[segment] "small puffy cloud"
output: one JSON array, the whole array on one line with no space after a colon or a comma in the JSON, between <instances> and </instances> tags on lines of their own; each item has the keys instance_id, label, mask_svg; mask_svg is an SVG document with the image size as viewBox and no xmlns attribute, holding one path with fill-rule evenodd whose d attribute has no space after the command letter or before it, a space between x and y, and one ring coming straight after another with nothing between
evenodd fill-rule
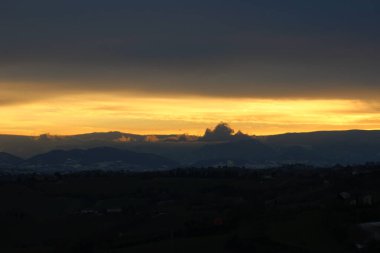
<instances>
[{"instance_id":1,"label":"small puffy cloud","mask_svg":"<svg viewBox=\"0 0 380 253\"><path fill-rule=\"evenodd\" d=\"M34 140L39 141L53 141L62 139L63 137L58 136L56 135L52 135L48 133L44 133L46 134L42 134L36 137L34 137Z\"/></svg>"},{"instance_id":2,"label":"small puffy cloud","mask_svg":"<svg viewBox=\"0 0 380 253\"><path fill-rule=\"evenodd\" d=\"M145 137L144 141L147 142L158 142L159 140L159 138L157 136L153 135L149 135Z\"/></svg>"},{"instance_id":3,"label":"small puffy cloud","mask_svg":"<svg viewBox=\"0 0 380 253\"><path fill-rule=\"evenodd\" d=\"M131 137L123 135L121 137L114 140L115 142L119 142L124 143L131 142L135 141L135 139Z\"/></svg>"},{"instance_id":4,"label":"small puffy cloud","mask_svg":"<svg viewBox=\"0 0 380 253\"><path fill-rule=\"evenodd\" d=\"M198 140L200 138L197 136L185 134L181 134L181 135L170 136L164 139L163 141L168 142L193 142Z\"/></svg>"}]
</instances>

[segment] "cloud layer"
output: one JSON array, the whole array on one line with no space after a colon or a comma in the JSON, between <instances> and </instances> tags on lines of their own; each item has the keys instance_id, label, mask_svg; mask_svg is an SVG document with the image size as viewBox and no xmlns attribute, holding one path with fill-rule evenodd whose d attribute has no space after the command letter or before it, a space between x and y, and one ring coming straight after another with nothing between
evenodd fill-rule
<instances>
[{"instance_id":1,"label":"cloud layer","mask_svg":"<svg viewBox=\"0 0 380 253\"><path fill-rule=\"evenodd\" d=\"M37 99L75 92L95 92L155 94L161 96L187 96L271 98L351 98L376 99L380 93L379 81L380 39L380 3L374 0L348 1L311 1L291 0L285 3L279 0L260 1L200 0L175 0L103 1L99 0L33 1L22 0L18 1L2 1L0 12L0 28L2 35L0 42L0 89L7 92L0 103Z\"/></svg>"},{"instance_id":2,"label":"cloud layer","mask_svg":"<svg viewBox=\"0 0 380 253\"><path fill-rule=\"evenodd\" d=\"M361 128L366 129L380 128L379 114L380 84L380 2L376 0L310 0L137 0L56 0L2 0L0 6L0 133L29 134L51 133L64 134L115 130L148 134L165 133L189 133L202 135L205 128L213 126L222 120L249 134L266 134L296 131ZM206 134L211 138L229 138L233 135L218 128Z\"/></svg>"}]
</instances>

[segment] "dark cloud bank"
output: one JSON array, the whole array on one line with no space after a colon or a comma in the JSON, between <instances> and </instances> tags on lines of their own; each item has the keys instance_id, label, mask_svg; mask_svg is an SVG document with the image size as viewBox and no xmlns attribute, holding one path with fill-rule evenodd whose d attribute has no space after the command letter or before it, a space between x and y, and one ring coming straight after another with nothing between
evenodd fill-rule
<instances>
[{"instance_id":1,"label":"dark cloud bank","mask_svg":"<svg viewBox=\"0 0 380 253\"><path fill-rule=\"evenodd\" d=\"M224 0L182 1L166 0L114 1L86 0L68 1L1 1L0 12L0 29L2 36L0 43L0 86L16 93L26 87L22 84L28 82L37 83L36 92L91 91L116 91L123 90L150 93L203 95L208 96L264 97L375 97L379 89L379 79L380 5L378 1L303 1L299 0L281 1L236 1Z\"/></svg>"}]
</instances>

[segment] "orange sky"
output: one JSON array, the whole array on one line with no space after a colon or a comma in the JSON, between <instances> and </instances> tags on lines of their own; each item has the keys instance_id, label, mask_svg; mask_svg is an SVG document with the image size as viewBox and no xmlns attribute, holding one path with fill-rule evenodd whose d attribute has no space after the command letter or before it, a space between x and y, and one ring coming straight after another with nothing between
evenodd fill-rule
<instances>
[{"instance_id":1,"label":"orange sky","mask_svg":"<svg viewBox=\"0 0 380 253\"><path fill-rule=\"evenodd\" d=\"M379 28L380 24L379 1L345 1L343 6L340 1L274 1L209 1L177 1L167 0L121 1L77 0L73 1L2 1L0 11L2 33L0 43L0 133L9 134L37 135L47 133L62 135L100 131L119 131L146 134L184 133L202 135L204 131L222 121L249 134L260 135L321 130L380 129L380 77L379 73L380 43Z\"/></svg>"},{"instance_id":2,"label":"orange sky","mask_svg":"<svg viewBox=\"0 0 380 253\"><path fill-rule=\"evenodd\" d=\"M184 133L202 135L206 127L212 127L221 121L229 123L235 130L239 129L246 133L260 135L274 134L288 132L302 132L320 130L369 129L380 129L380 113L377 109L379 104L358 100L349 100L337 99L333 100L315 99L260 99L189 97L168 97L154 98L146 96L138 96L114 94L95 94L69 95L34 101L3 105L0 108L1 123L0 128L0 133L6 134L36 135L45 133L64 135L91 132L112 131L119 131L143 134L157 134Z\"/></svg>"}]
</instances>

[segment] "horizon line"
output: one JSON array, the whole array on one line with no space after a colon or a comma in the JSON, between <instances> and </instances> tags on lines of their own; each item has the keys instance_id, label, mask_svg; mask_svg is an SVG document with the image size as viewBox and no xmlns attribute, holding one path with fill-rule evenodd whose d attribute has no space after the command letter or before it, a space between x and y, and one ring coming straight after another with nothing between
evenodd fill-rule
<instances>
[{"instance_id":1,"label":"horizon line","mask_svg":"<svg viewBox=\"0 0 380 253\"><path fill-rule=\"evenodd\" d=\"M0 136L8 136L31 137L39 137L44 135L60 137L65 137L83 135L96 134L115 133L135 135L142 136L171 136L169 135L179 136L184 135L198 137L203 137L204 135L191 134L185 133L176 133L160 134L154 133L144 134L140 134L131 132L127 132L114 130L109 130L111 131L101 131L89 132L85 132L70 134L59 134L43 133L36 135L28 135L4 133L0 133ZM247 134L248 136L255 137L260 137L273 136L289 134L305 134L309 133L330 132L341 132L364 131L380 131L380 129L347 129L331 130L325 129L327 130L323 130L292 132L286 132L270 134L263 135ZM236 134L239 130L233 133Z\"/></svg>"}]
</instances>

